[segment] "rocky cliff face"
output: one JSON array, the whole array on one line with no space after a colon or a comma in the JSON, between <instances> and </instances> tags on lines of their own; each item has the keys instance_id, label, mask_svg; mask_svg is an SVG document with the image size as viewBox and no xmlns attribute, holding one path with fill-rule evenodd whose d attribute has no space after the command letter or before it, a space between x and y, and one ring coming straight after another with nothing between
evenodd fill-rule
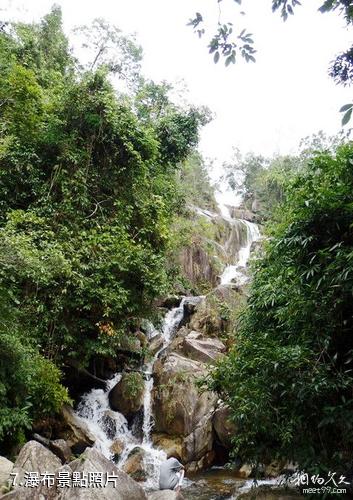
<instances>
[{"instance_id":1,"label":"rocky cliff face","mask_svg":"<svg viewBox=\"0 0 353 500\"><path fill-rule=\"evenodd\" d=\"M198 294L206 290L211 290L219 284L219 277L225 266L234 262L237 258L239 250L246 242L247 234L246 228L240 220L224 217L217 213L199 209L195 207L189 219L193 229L191 239L177 250L176 256L174 257L183 277L190 285L189 289L184 290L186 293L192 290Z\"/></svg>"},{"instance_id":2,"label":"rocky cliff face","mask_svg":"<svg viewBox=\"0 0 353 500\"><path fill-rule=\"evenodd\" d=\"M207 311L207 300L203 299L196 307L187 324L179 330L169 347L155 363L153 368L154 384L153 395L153 411L155 422L153 433L153 440L155 444L165 450L168 456L176 456L184 463L188 471L193 472L209 467L214 461L216 457L215 448L216 444L228 449L230 448L230 434L233 429L227 414L218 412L219 404L217 397L214 393L200 389L199 383L207 374L210 367L225 354L226 347L222 341L214 335L211 337L206 334L191 329L191 325L200 321L204 311ZM218 322L213 325L213 332L221 334L221 330L217 330ZM218 438L218 434L222 436L222 440ZM217 427L217 434L215 427L215 422ZM223 436L228 436L228 440Z\"/></svg>"},{"instance_id":3,"label":"rocky cliff face","mask_svg":"<svg viewBox=\"0 0 353 500\"><path fill-rule=\"evenodd\" d=\"M198 242L194 242L189 246L182 249L178 257L178 261L183 276L193 287L198 288L206 285L214 288L217 284L220 270L219 260L213 256L210 252L205 249L202 240Z\"/></svg>"}]
</instances>

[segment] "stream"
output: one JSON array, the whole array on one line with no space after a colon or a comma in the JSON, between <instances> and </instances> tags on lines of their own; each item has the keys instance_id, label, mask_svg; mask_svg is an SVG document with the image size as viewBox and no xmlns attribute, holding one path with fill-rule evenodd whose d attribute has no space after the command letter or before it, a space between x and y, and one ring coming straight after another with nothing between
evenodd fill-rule
<instances>
[{"instance_id":1,"label":"stream","mask_svg":"<svg viewBox=\"0 0 353 500\"><path fill-rule=\"evenodd\" d=\"M196 304L205 297L184 297L178 306L168 311L165 316L159 331L151 325L147 334L149 340L160 333L164 342L152 359L142 367L145 387L144 389L143 416L139 424L139 432L134 432L134 428L129 428L127 419L121 413L111 410L108 397L109 391L120 381L122 373L116 373L114 377L107 381L106 389L94 389L83 395L76 410L76 415L85 422L92 434L96 437L95 446L109 459L115 458L111 448L117 441L123 445L123 450L118 459L117 463L118 467L122 467L126 461L131 451L136 447L142 448L144 452L144 466L148 476L143 486L147 489L158 489L159 465L166 457L166 453L153 445L151 438L151 431L153 427L152 403L151 398L154 381L152 375L153 365L163 350L167 348L174 337L184 317L184 307L187 303ZM191 476L184 481L183 493L187 499L210 499L235 498L231 496L231 492L234 488L243 485L245 481L236 478L232 472L222 468L213 468L208 471ZM240 223L246 226L246 242L239 250L236 262L226 266L220 278L220 285L225 286L235 283L242 285L248 281L246 270L252 243L260 238L260 233L257 225L242 219L231 219L227 206L221 206L221 215L229 224ZM194 207L198 214L207 218L220 217L220 215Z\"/></svg>"}]
</instances>

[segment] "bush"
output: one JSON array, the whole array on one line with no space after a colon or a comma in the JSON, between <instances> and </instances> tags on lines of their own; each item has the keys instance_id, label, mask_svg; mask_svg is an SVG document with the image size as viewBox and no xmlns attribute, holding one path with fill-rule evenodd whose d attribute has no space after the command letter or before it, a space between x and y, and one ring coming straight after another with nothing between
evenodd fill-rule
<instances>
[{"instance_id":1,"label":"bush","mask_svg":"<svg viewBox=\"0 0 353 500\"><path fill-rule=\"evenodd\" d=\"M41 356L35 348L28 343L28 335L20 333L18 324L14 321L15 313L7 311L2 299L1 309L2 319L0 329L0 443L12 443L21 440L24 432L30 428L33 420L41 418L59 411L63 403L69 402L67 391L60 383L60 371L51 361Z\"/></svg>"}]
</instances>

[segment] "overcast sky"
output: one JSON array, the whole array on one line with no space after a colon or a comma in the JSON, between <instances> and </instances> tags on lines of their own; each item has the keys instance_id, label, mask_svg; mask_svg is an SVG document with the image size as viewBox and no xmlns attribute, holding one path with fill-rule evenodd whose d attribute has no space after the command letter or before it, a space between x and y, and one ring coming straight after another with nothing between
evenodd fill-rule
<instances>
[{"instance_id":1,"label":"overcast sky","mask_svg":"<svg viewBox=\"0 0 353 500\"><path fill-rule=\"evenodd\" d=\"M331 134L338 132L340 128L339 108L352 99L352 91L335 85L327 74L328 65L337 53L349 47L352 37L345 24L343 19L331 13L324 15L316 12L322 1L303 0L304 6L296 8L296 14L284 24L279 15L271 12L271 0L242 0L246 16L241 16L235 0L222 0L224 20L231 20L236 25L247 27L253 34L258 51L255 64L240 63L225 68L221 60L216 66L206 50L206 40L200 42L186 24L196 11L202 12L206 18L217 21L218 9L216 0L56 0L63 10L64 28L68 35L75 25L87 24L97 17L102 17L127 32L135 32L144 52L143 70L145 75L157 81L164 79L173 82L183 79L189 88L189 100L197 104L206 104L215 114L215 120L204 129L200 147L205 156L224 160L230 157L233 145L244 152L251 150L266 155L295 151L300 139L321 129ZM35 21L48 12L54 2L50 0L0 0L0 4L6 11L7 18Z\"/></svg>"}]
</instances>

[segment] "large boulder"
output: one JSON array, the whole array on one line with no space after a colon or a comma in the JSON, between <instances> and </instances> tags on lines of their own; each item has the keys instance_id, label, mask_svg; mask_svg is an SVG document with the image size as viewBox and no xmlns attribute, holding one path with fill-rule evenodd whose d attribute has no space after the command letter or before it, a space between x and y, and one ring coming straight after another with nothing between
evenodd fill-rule
<instances>
[{"instance_id":1,"label":"large boulder","mask_svg":"<svg viewBox=\"0 0 353 500\"><path fill-rule=\"evenodd\" d=\"M232 207L231 210L231 217L235 219L241 219L246 220L250 222L256 222L258 219L257 215L253 212L243 207Z\"/></svg>"},{"instance_id":2,"label":"large boulder","mask_svg":"<svg viewBox=\"0 0 353 500\"><path fill-rule=\"evenodd\" d=\"M66 441L62 439L58 439L54 440L50 440L49 443L49 449L57 456L58 456L63 464L68 462L71 460L72 456L72 452L70 447Z\"/></svg>"},{"instance_id":3,"label":"large boulder","mask_svg":"<svg viewBox=\"0 0 353 500\"><path fill-rule=\"evenodd\" d=\"M248 478L252 475L253 471L253 466L250 464L244 463L239 469L237 472L238 476L241 478Z\"/></svg>"},{"instance_id":4,"label":"large boulder","mask_svg":"<svg viewBox=\"0 0 353 500\"><path fill-rule=\"evenodd\" d=\"M114 457L114 461L118 461L122 454L125 448L125 445L123 441L119 439L115 439L110 447L110 450Z\"/></svg>"},{"instance_id":5,"label":"large boulder","mask_svg":"<svg viewBox=\"0 0 353 500\"><path fill-rule=\"evenodd\" d=\"M206 375L207 369L206 365L200 362L186 358L172 351L162 360L157 360L154 367L155 384L153 391L153 407L155 423L153 439L156 445L164 450L168 456L177 456L185 465L187 470L191 469L195 471L210 465L214 456L209 455L212 451L214 436L212 424L212 417L217 399L214 393L200 390L197 384L198 379Z\"/></svg>"},{"instance_id":6,"label":"large boulder","mask_svg":"<svg viewBox=\"0 0 353 500\"><path fill-rule=\"evenodd\" d=\"M146 494L140 486L124 472L118 469L111 461L106 458L96 448L87 448L81 456L67 465L61 466L60 460L44 446L35 441L30 441L22 448L12 472L18 473L16 488L1 498L5 500L97 500L103 499L108 500L147 500ZM58 478L67 478L69 485L73 477L73 472L79 473L79 479L84 482L84 478L92 478L92 473L98 473L96 486L91 482L91 486L73 487L59 487ZM31 487L27 484L30 472L38 475L40 480L46 474L52 475L56 480L53 485L41 484ZM103 487L100 487L101 483L100 478L102 478ZM106 481L109 474L109 482Z\"/></svg>"},{"instance_id":7,"label":"large boulder","mask_svg":"<svg viewBox=\"0 0 353 500\"><path fill-rule=\"evenodd\" d=\"M197 462L210 452L213 446L213 431L211 418L211 414L206 414L200 421L192 432L188 436L184 438L181 458L184 463Z\"/></svg>"},{"instance_id":8,"label":"large boulder","mask_svg":"<svg viewBox=\"0 0 353 500\"><path fill-rule=\"evenodd\" d=\"M146 494L139 484L137 483L124 472L118 469L111 461L106 458L95 448L86 449L80 457L69 464L72 471L78 472L82 475L94 472L102 473L105 479L108 473L110 477L114 477L111 482L102 488L69 488L64 490L61 497L61 500L130 500L147 500Z\"/></svg>"},{"instance_id":9,"label":"large boulder","mask_svg":"<svg viewBox=\"0 0 353 500\"><path fill-rule=\"evenodd\" d=\"M144 381L142 375L138 372L123 373L121 380L113 387L109 393L109 403L112 410L118 411L127 417L131 417L140 410L143 404L144 386Z\"/></svg>"},{"instance_id":10,"label":"large boulder","mask_svg":"<svg viewBox=\"0 0 353 500\"><path fill-rule=\"evenodd\" d=\"M216 410L213 416L213 425L218 442L226 449L231 449L232 445L231 439L236 434L236 428L235 424L231 421L230 416L230 409L225 406Z\"/></svg>"},{"instance_id":11,"label":"large boulder","mask_svg":"<svg viewBox=\"0 0 353 500\"><path fill-rule=\"evenodd\" d=\"M17 487L4 495L5 496L1 496L1 500L61 500L61 492L56 489L58 488L52 487L49 488L45 486L41 485L37 487ZM18 470L14 469L14 473L18 473Z\"/></svg>"},{"instance_id":12,"label":"large boulder","mask_svg":"<svg viewBox=\"0 0 353 500\"><path fill-rule=\"evenodd\" d=\"M124 472L125 472L136 481L145 481L148 476L148 470L146 469L145 460L146 452L140 447L135 447L130 453L127 459L122 468Z\"/></svg>"},{"instance_id":13,"label":"large boulder","mask_svg":"<svg viewBox=\"0 0 353 500\"><path fill-rule=\"evenodd\" d=\"M183 344L184 338L188 335L190 331L186 326L181 326L183 327L179 328L177 333L172 340L164 352L164 357L168 354L174 352L178 354L183 355Z\"/></svg>"},{"instance_id":14,"label":"large boulder","mask_svg":"<svg viewBox=\"0 0 353 500\"><path fill-rule=\"evenodd\" d=\"M197 361L186 358L175 353L170 353L162 363L159 359L155 364L154 369L155 384L153 392L153 410L155 421L154 431L158 433L165 433L171 435L187 436L193 432L203 417L208 414L212 413L217 398L214 393L207 391L200 392L196 384L197 380L201 377L205 376L206 370L205 365Z\"/></svg>"},{"instance_id":15,"label":"large boulder","mask_svg":"<svg viewBox=\"0 0 353 500\"><path fill-rule=\"evenodd\" d=\"M149 346L149 352L154 356L163 346L164 340L161 334L159 333L153 337L151 338L148 348Z\"/></svg>"},{"instance_id":16,"label":"large boulder","mask_svg":"<svg viewBox=\"0 0 353 500\"><path fill-rule=\"evenodd\" d=\"M225 325L220 315L219 307L214 301L210 301L208 297L197 306L195 314L191 318L189 324L189 329L203 333L206 336L212 335L217 336L225 330Z\"/></svg>"},{"instance_id":17,"label":"large boulder","mask_svg":"<svg viewBox=\"0 0 353 500\"><path fill-rule=\"evenodd\" d=\"M44 446L36 441L29 441L22 447L14 465L12 472L16 475L14 489L2 497L6 500L34 500L41 499L52 500L61 498L55 484L50 486L45 480L41 481L43 477L55 476L61 468L61 460L51 452ZM38 478L38 483L34 483L30 473Z\"/></svg>"},{"instance_id":18,"label":"large boulder","mask_svg":"<svg viewBox=\"0 0 353 500\"><path fill-rule=\"evenodd\" d=\"M58 437L65 440L75 455L81 453L88 447L92 447L95 441L95 436L90 431L86 423L81 418L76 415L71 407L65 404L62 409L61 416L63 422L63 426L58 435Z\"/></svg>"},{"instance_id":19,"label":"large boulder","mask_svg":"<svg viewBox=\"0 0 353 500\"><path fill-rule=\"evenodd\" d=\"M33 434L33 439L37 441L41 444L46 447L51 451L57 456L59 457L63 464L69 462L72 457L72 453L71 449L66 441L62 439L51 440L44 437L36 433Z\"/></svg>"},{"instance_id":20,"label":"large boulder","mask_svg":"<svg viewBox=\"0 0 353 500\"><path fill-rule=\"evenodd\" d=\"M236 329L238 324L237 317L238 314L247 300L243 290L237 285L219 285L211 292L198 304L195 312L191 317L188 326L189 331L196 331L202 333L204 337L218 338L222 336L230 338Z\"/></svg>"},{"instance_id":21,"label":"large boulder","mask_svg":"<svg viewBox=\"0 0 353 500\"><path fill-rule=\"evenodd\" d=\"M41 474L46 472L53 473L60 468L62 464L58 457L41 444L36 441L28 441L22 448L15 462L15 467L24 469L26 471L35 471Z\"/></svg>"},{"instance_id":22,"label":"large boulder","mask_svg":"<svg viewBox=\"0 0 353 500\"><path fill-rule=\"evenodd\" d=\"M224 344L216 338L207 338L203 337L201 333L192 331L183 339L183 350L186 355L192 359L209 364L213 364L221 358L226 349Z\"/></svg>"},{"instance_id":23,"label":"large boulder","mask_svg":"<svg viewBox=\"0 0 353 500\"><path fill-rule=\"evenodd\" d=\"M170 436L166 434L157 434L155 433L152 435L153 445L163 450L166 454L168 459L169 458L173 457L178 459L179 461L183 461L182 456L183 458L183 446L184 438L179 436Z\"/></svg>"},{"instance_id":24,"label":"large boulder","mask_svg":"<svg viewBox=\"0 0 353 500\"><path fill-rule=\"evenodd\" d=\"M207 453L200 459L196 461L193 461L187 464L186 465L186 469L188 473L196 473L202 470L209 469L214 462L216 454L215 454L214 450L212 450Z\"/></svg>"},{"instance_id":25,"label":"large boulder","mask_svg":"<svg viewBox=\"0 0 353 500\"><path fill-rule=\"evenodd\" d=\"M210 419L206 416L200 423L192 433L187 436L169 436L166 434L154 434L152 438L154 445L164 451L168 458L173 457L178 459L185 465L185 469L189 472L196 472L210 467L214 461L215 457L215 453L213 450L213 433Z\"/></svg>"}]
</instances>

